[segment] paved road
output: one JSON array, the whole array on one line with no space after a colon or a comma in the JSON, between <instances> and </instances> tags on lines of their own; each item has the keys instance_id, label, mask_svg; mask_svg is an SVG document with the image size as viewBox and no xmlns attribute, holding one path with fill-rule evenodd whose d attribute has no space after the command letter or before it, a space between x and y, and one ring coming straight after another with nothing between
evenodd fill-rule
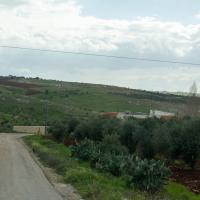
<instances>
[{"instance_id":1,"label":"paved road","mask_svg":"<svg viewBox=\"0 0 200 200\"><path fill-rule=\"evenodd\" d=\"M15 135L4 134L0 134L0 200L62 200L61 196L55 191L53 187L48 181L42 172L39 166L36 164L22 144L18 140L19 136Z\"/></svg>"}]
</instances>

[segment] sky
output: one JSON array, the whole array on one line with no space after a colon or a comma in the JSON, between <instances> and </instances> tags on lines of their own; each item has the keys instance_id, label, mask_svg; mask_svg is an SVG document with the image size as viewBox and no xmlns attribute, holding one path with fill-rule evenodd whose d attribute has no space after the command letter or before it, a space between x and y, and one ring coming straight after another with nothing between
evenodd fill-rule
<instances>
[{"instance_id":1,"label":"sky","mask_svg":"<svg viewBox=\"0 0 200 200\"><path fill-rule=\"evenodd\" d=\"M0 46L5 45L57 50L101 54L176 61L187 62L200 63L200 0L170 0L166 1L162 0L141 0L139 1L131 0L38 0L0 0ZM41 52L26 50L8 49L0 47L0 75L13 75L31 77L39 77L43 78L77 82L95 83L99 84L114 85L138 89L161 91L183 91L187 92L194 80L200 88L200 66L163 63L146 62L142 61L117 59L45 52Z\"/></svg>"}]
</instances>

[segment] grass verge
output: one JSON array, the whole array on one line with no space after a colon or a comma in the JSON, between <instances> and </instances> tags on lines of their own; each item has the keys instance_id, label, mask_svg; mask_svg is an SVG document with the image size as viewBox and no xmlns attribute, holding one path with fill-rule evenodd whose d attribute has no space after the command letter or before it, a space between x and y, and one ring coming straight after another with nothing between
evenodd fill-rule
<instances>
[{"instance_id":1,"label":"grass verge","mask_svg":"<svg viewBox=\"0 0 200 200\"><path fill-rule=\"evenodd\" d=\"M142 193L126 187L125 180L122 178L117 178L112 176L108 174L100 173L95 170L90 168L88 164L72 157L70 150L63 145L62 144L58 144L50 140L44 139L39 136L26 136L24 139L25 143L32 149L40 159L43 164L56 170L56 172L64 177L65 182L70 184L74 186L82 197L87 200L199 200L200 197L193 194L188 191L184 187L174 183L169 183L165 190L158 194L152 196L148 194Z\"/></svg>"},{"instance_id":2,"label":"grass verge","mask_svg":"<svg viewBox=\"0 0 200 200\"><path fill-rule=\"evenodd\" d=\"M200 195L196 195L188 190L185 186L175 183L170 183L170 184L166 186L166 189L169 194L170 194L173 199L188 200L200 200Z\"/></svg>"}]
</instances>

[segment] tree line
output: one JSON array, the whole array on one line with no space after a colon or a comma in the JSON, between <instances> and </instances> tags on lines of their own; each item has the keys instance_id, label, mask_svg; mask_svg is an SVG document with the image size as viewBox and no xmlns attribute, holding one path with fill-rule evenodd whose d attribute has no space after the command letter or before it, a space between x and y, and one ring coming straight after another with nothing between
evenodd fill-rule
<instances>
[{"instance_id":1,"label":"tree line","mask_svg":"<svg viewBox=\"0 0 200 200\"><path fill-rule=\"evenodd\" d=\"M103 117L95 117L82 120L74 118L69 118L63 121L55 121L50 127L48 131L53 139L60 143L62 142L73 145L71 146L72 155L82 160L88 161L92 167L104 172L108 172L116 176L126 176L128 186L132 185L142 190L149 191L155 191L159 189L163 186L170 175L170 171L167 167L174 163L175 160L181 160L188 166L194 169L199 159L200 151L200 119L195 119L189 118L168 120L168 121L152 118L141 120L130 118L126 120L120 120L115 118ZM72 143L68 143L67 141L73 141Z\"/></svg>"}]
</instances>

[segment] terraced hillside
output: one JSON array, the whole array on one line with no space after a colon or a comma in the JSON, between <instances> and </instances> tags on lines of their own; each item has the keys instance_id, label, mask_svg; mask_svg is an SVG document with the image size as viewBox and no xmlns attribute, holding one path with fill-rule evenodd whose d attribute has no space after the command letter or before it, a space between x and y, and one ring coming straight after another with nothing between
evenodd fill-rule
<instances>
[{"instance_id":1,"label":"terraced hillside","mask_svg":"<svg viewBox=\"0 0 200 200\"><path fill-rule=\"evenodd\" d=\"M167 111L177 112L180 116L187 115L199 115L200 99L196 97L188 97L169 94L155 93L146 91L136 90L112 86L65 82L50 80L44 80L37 78L28 78L8 76L8 77L0 77L0 117L1 123L20 124L33 125L44 124L45 110L45 99L47 99L48 105L48 119L50 123L53 120L65 118L70 115L77 117L86 117L93 114L97 114L101 112L130 111L148 113L150 109L159 109Z\"/></svg>"}]
</instances>

